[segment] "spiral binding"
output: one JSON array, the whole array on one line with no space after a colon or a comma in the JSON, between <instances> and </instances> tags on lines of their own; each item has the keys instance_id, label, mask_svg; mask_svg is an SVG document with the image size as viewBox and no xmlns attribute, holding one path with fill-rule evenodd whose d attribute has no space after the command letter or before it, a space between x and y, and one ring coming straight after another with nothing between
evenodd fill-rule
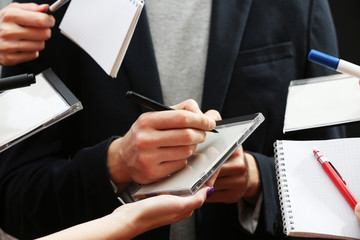
<instances>
[{"instance_id":1,"label":"spiral binding","mask_svg":"<svg viewBox=\"0 0 360 240\"><path fill-rule=\"evenodd\" d=\"M143 0L129 0L129 2L136 6L137 8L139 4L144 5L145 1Z\"/></svg>"},{"instance_id":2,"label":"spiral binding","mask_svg":"<svg viewBox=\"0 0 360 240\"><path fill-rule=\"evenodd\" d=\"M289 190L287 182L286 173L282 143L281 141L276 141L274 144L274 152L276 173L278 189L278 194L280 203L283 225L283 230L286 235L291 231L295 230L294 219L292 213L291 205L290 196Z\"/></svg>"}]
</instances>

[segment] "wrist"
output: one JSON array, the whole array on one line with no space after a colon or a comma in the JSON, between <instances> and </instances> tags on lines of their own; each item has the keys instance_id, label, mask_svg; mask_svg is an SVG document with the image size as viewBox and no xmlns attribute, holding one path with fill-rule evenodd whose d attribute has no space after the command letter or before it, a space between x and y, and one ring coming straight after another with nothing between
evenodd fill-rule
<instances>
[{"instance_id":1,"label":"wrist","mask_svg":"<svg viewBox=\"0 0 360 240\"><path fill-rule=\"evenodd\" d=\"M261 188L260 175L257 164L254 157L250 154L246 152L245 153L245 161L247 162L248 168L248 176L249 174L247 188L243 196L244 200L248 202L250 204L255 205L261 193Z\"/></svg>"},{"instance_id":2,"label":"wrist","mask_svg":"<svg viewBox=\"0 0 360 240\"><path fill-rule=\"evenodd\" d=\"M123 159L121 152L122 147L121 146L122 142L122 138L118 138L116 139L110 143L107 154L107 166L109 173L111 182L116 186L118 192L125 188L131 181L131 179L124 168Z\"/></svg>"}]
</instances>

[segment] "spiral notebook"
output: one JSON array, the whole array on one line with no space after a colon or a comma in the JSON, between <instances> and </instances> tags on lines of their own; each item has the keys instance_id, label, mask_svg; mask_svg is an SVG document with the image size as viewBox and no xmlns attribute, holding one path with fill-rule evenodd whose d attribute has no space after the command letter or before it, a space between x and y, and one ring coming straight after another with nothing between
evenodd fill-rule
<instances>
[{"instance_id":1,"label":"spiral notebook","mask_svg":"<svg viewBox=\"0 0 360 240\"><path fill-rule=\"evenodd\" d=\"M278 182L278 191L282 214L284 229L284 233L289 236L310 237L348 239L360 239L360 224L355 215L353 210L332 182L312 153L314 147L318 148L323 155L331 162L342 176L346 183L348 188L352 193L356 199L360 199L360 176L359 172L360 168L360 138L346 138L342 139L309 141L276 141L274 145L276 171Z\"/></svg>"},{"instance_id":2,"label":"spiral notebook","mask_svg":"<svg viewBox=\"0 0 360 240\"><path fill-rule=\"evenodd\" d=\"M76 43L92 57L103 69L107 74L114 78L116 77L119 69L122 62L131 39L144 5L144 0L71 0L67 10L59 26L62 33Z\"/></svg>"}]
</instances>

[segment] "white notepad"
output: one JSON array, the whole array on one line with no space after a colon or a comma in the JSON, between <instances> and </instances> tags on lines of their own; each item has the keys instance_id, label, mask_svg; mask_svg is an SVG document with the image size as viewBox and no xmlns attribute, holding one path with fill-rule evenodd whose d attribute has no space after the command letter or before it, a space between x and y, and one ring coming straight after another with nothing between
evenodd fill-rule
<instances>
[{"instance_id":1,"label":"white notepad","mask_svg":"<svg viewBox=\"0 0 360 240\"><path fill-rule=\"evenodd\" d=\"M133 197L139 199L161 194L186 195L193 194L200 189L203 185L231 155L251 134L264 120L264 116L260 113L256 113L257 114L243 116L236 118L227 119L217 122L216 129L218 133L207 132L206 141L199 144L196 153L191 156L186 167L164 179L158 182L142 185L132 193Z\"/></svg>"},{"instance_id":2,"label":"white notepad","mask_svg":"<svg viewBox=\"0 0 360 240\"><path fill-rule=\"evenodd\" d=\"M314 146L331 162L344 179L348 188L352 193L356 199L360 200L360 177L359 173L360 167L360 138L346 138L341 139L310 141L277 141L275 145L276 172L278 181L278 188L284 226L284 233L290 236L333 238L343 239L351 238L360 239L360 224L355 215L353 210L318 162L312 153Z\"/></svg>"},{"instance_id":3,"label":"white notepad","mask_svg":"<svg viewBox=\"0 0 360 240\"><path fill-rule=\"evenodd\" d=\"M28 87L14 89L5 91L0 94L0 107L1 111L0 126L0 152L1 152L47 127L65 118L82 109L82 104L67 88L51 69L49 69L36 76L36 83Z\"/></svg>"},{"instance_id":4,"label":"white notepad","mask_svg":"<svg viewBox=\"0 0 360 240\"><path fill-rule=\"evenodd\" d=\"M144 0L71 0L71 1L59 27L63 34L76 43L90 55L103 69L107 74L114 78L116 77L121 64L129 44L139 18L144 4Z\"/></svg>"},{"instance_id":5,"label":"white notepad","mask_svg":"<svg viewBox=\"0 0 360 240\"><path fill-rule=\"evenodd\" d=\"M298 130L320 127L340 124L358 121L360 120L360 90L359 79L343 74L335 74L337 75L291 81L288 94L285 115L283 132L288 132Z\"/></svg>"}]
</instances>

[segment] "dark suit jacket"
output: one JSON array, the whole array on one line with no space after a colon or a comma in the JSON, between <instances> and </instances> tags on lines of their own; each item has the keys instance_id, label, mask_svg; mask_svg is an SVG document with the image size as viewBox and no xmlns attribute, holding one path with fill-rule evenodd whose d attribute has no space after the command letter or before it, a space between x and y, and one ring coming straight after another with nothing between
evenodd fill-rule
<instances>
[{"instance_id":1,"label":"dark suit jacket","mask_svg":"<svg viewBox=\"0 0 360 240\"><path fill-rule=\"evenodd\" d=\"M32 238L108 214L119 205L110 183L106 163L107 146L114 136L123 135L142 112L147 111L125 99L125 92L132 90L162 102L162 93L146 14L144 10L117 78L112 79L83 51L59 32L57 25L53 30L53 35L37 61L3 69L3 75L7 76L25 72L39 72L51 67L85 106L83 110L6 151L0 155L0 218L2 228L17 237ZM202 110L216 109L226 118L262 111L266 120L243 145L245 151L253 152L260 170L264 200L256 234L275 234L282 230L275 175L273 153L273 144L276 139L324 139L344 136L343 128L334 127L303 131L282 135L282 129L288 84L292 80L334 73L306 61L308 52L313 48L337 56L336 36L327 2L314 0L213 0L210 36ZM229 239L249 236L238 223L236 204L205 204L197 214L197 233L200 239ZM58 24L65 11L65 7L55 14ZM141 236L156 239L152 232ZM168 232L158 229L155 233L163 232L165 237Z\"/></svg>"}]
</instances>

